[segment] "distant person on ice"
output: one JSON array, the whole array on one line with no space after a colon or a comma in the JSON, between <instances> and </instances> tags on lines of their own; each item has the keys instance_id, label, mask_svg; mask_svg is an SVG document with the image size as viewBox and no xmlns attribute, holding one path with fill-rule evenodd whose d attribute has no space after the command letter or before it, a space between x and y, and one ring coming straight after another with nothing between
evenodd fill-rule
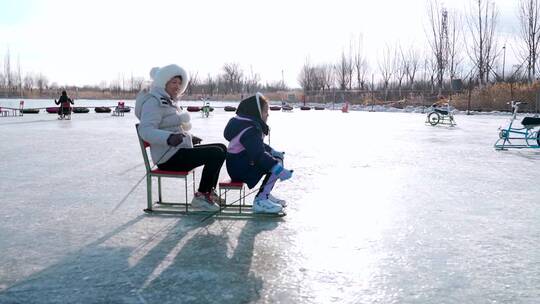
<instances>
[{"instance_id":1,"label":"distant person on ice","mask_svg":"<svg viewBox=\"0 0 540 304\"><path fill-rule=\"evenodd\" d=\"M66 116L71 114L71 105L74 105L74 101L68 97L67 92L63 90L60 97L57 102L55 99L55 104L60 106L59 110L58 111L58 115L64 115Z\"/></svg>"},{"instance_id":2,"label":"distant person on ice","mask_svg":"<svg viewBox=\"0 0 540 304\"><path fill-rule=\"evenodd\" d=\"M198 145L202 139L192 135L188 132L191 128L189 113L180 113L177 104L178 99L186 89L189 79L188 73L182 68L173 64L160 68L153 68L150 73L153 80L150 90L140 92L136 99L135 114L140 121L138 131L143 140L149 143L153 162L160 170L181 171L188 171L200 166L204 166L198 190L195 194L191 204L194 208L212 211L219 210L219 199L215 192L220 170L225 160L226 148L224 144L216 144Z\"/></svg>"},{"instance_id":3,"label":"distant person on ice","mask_svg":"<svg viewBox=\"0 0 540 304\"><path fill-rule=\"evenodd\" d=\"M237 116L230 119L224 131L224 137L230 142L227 151L226 167L232 180L245 182L251 190L264 175L265 177L253 203L253 211L259 213L278 213L286 206L286 202L273 196L271 192L277 180L286 180L292 177L293 170L288 170L283 167L283 161L284 153L275 150L263 142L264 136L269 134L267 120L269 111L268 102L262 94L258 93L241 101L236 112Z\"/></svg>"}]
</instances>

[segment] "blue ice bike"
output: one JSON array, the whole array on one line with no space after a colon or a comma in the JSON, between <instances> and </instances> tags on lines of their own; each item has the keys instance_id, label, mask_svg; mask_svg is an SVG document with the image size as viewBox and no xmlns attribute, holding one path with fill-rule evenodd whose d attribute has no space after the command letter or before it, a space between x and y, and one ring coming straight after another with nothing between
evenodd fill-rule
<instances>
[{"instance_id":1,"label":"blue ice bike","mask_svg":"<svg viewBox=\"0 0 540 304\"><path fill-rule=\"evenodd\" d=\"M456 124L453 114L448 103L444 104L446 105L441 106L434 104L431 108L426 117L426 123L428 123L432 126L436 126L438 124L442 124L451 126L455 126Z\"/></svg>"},{"instance_id":2,"label":"blue ice bike","mask_svg":"<svg viewBox=\"0 0 540 304\"><path fill-rule=\"evenodd\" d=\"M212 112L214 110L210 105L209 101L208 103L209 98L207 98L201 97L201 101L203 101L203 105L200 109L201 113L202 113L202 117L207 118L209 117L211 111Z\"/></svg>"},{"instance_id":3,"label":"blue ice bike","mask_svg":"<svg viewBox=\"0 0 540 304\"><path fill-rule=\"evenodd\" d=\"M209 104L210 103L206 103L201 109L202 116L206 118L208 118L210 114L211 108Z\"/></svg>"},{"instance_id":4,"label":"blue ice bike","mask_svg":"<svg viewBox=\"0 0 540 304\"><path fill-rule=\"evenodd\" d=\"M509 125L505 128L499 127L499 138L494 145L494 148L498 150L503 150L509 148L517 148L515 149L530 148L536 149L540 148L540 117L526 117L520 122L523 127L519 128L513 127L520 105L525 103L517 101L512 101L511 104L513 111ZM512 143L511 140L517 141L519 143Z\"/></svg>"}]
</instances>

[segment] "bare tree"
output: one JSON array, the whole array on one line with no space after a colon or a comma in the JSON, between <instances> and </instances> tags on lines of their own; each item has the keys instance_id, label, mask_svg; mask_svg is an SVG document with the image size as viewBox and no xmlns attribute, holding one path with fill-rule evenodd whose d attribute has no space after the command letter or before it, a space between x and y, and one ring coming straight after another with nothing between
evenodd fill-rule
<instances>
[{"instance_id":1,"label":"bare tree","mask_svg":"<svg viewBox=\"0 0 540 304\"><path fill-rule=\"evenodd\" d=\"M330 64L321 64L312 68L312 90L318 91L320 90L324 91L330 89L333 85L333 66Z\"/></svg>"},{"instance_id":2,"label":"bare tree","mask_svg":"<svg viewBox=\"0 0 540 304\"><path fill-rule=\"evenodd\" d=\"M1 89L5 88L6 84L6 78L4 74L5 73L0 72L0 89Z\"/></svg>"},{"instance_id":3,"label":"bare tree","mask_svg":"<svg viewBox=\"0 0 540 304\"><path fill-rule=\"evenodd\" d=\"M104 92L108 89L108 85L106 81L100 81L99 85L98 83L98 88L103 92ZM38 83L38 81L36 78L36 83ZM39 89L39 84L38 87Z\"/></svg>"},{"instance_id":4,"label":"bare tree","mask_svg":"<svg viewBox=\"0 0 540 304\"><path fill-rule=\"evenodd\" d=\"M459 68L461 63L463 59L460 55L461 54L462 36L461 28L462 20L461 15L454 11L449 13L448 28L448 70L451 81L455 79L460 69Z\"/></svg>"},{"instance_id":5,"label":"bare tree","mask_svg":"<svg viewBox=\"0 0 540 304\"><path fill-rule=\"evenodd\" d=\"M5 82L7 91L11 91L13 87L13 76L11 68L11 58L9 49L8 49L5 56L4 61L4 75L6 80Z\"/></svg>"},{"instance_id":6,"label":"bare tree","mask_svg":"<svg viewBox=\"0 0 540 304\"><path fill-rule=\"evenodd\" d=\"M20 62L20 58L21 57L17 56L17 72L14 83L15 88L17 88L19 93L22 97L22 84L23 86L22 79L22 74Z\"/></svg>"},{"instance_id":7,"label":"bare tree","mask_svg":"<svg viewBox=\"0 0 540 304\"><path fill-rule=\"evenodd\" d=\"M398 86L399 93L400 99L402 96L402 90L401 92L403 79L405 77L407 72L406 73L405 63L401 54L403 53L402 50L401 46L396 46L392 62L393 71L393 75L396 81Z\"/></svg>"},{"instance_id":8,"label":"bare tree","mask_svg":"<svg viewBox=\"0 0 540 304\"><path fill-rule=\"evenodd\" d=\"M404 67L405 75L408 82L408 86L410 89L414 89L414 83L415 77L419 67L419 57L416 50L411 46L405 53L402 50L402 59Z\"/></svg>"},{"instance_id":9,"label":"bare tree","mask_svg":"<svg viewBox=\"0 0 540 304\"><path fill-rule=\"evenodd\" d=\"M353 67L353 62L350 53L346 55L343 49L340 59L335 67L335 74L340 91L343 90L352 89L352 75L354 70Z\"/></svg>"},{"instance_id":10,"label":"bare tree","mask_svg":"<svg viewBox=\"0 0 540 304\"><path fill-rule=\"evenodd\" d=\"M230 92L230 89L228 89L228 85L227 83L226 76L223 74L218 74L215 79L216 85L216 94L219 94L220 92L223 94L227 94L225 93Z\"/></svg>"},{"instance_id":11,"label":"bare tree","mask_svg":"<svg viewBox=\"0 0 540 304\"><path fill-rule=\"evenodd\" d=\"M143 86L144 82L144 78L140 77L134 77L132 73L129 80L129 90L132 92L137 92L141 90Z\"/></svg>"},{"instance_id":12,"label":"bare tree","mask_svg":"<svg viewBox=\"0 0 540 304\"><path fill-rule=\"evenodd\" d=\"M195 72L189 72L190 78L189 76L189 81L187 85L186 92L187 90L187 95L191 95L194 93L194 89L199 85L198 73L197 71Z\"/></svg>"},{"instance_id":13,"label":"bare tree","mask_svg":"<svg viewBox=\"0 0 540 304\"><path fill-rule=\"evenodd\" d=\"M217 88L217 84L215 79L209 74L208 73L206 80L204 84L207 90L207 94L211 95L212 97Z\"/></svg>"},{"instance_id":14,"label":"bare tree","mask_svg":"<svg viewBox=\"0 0 540 304\"><path fill-rule=\"evenodd\" d=\"M427 55L425 61L424 59L423 68L423 74L422 81L424 85L428 85L432 93L434 92L435 88L435 79L437 71L437 64L434 58L432 57L427 57Z\"/></svg>"},{"instance_id":15,"label":"bare tree","mask_svg":"<svg viewBox=\"0 0 540 304\"><path fill-rule=\"evenodd\" d=\"M49 81L46 76L45 76L41 73L40 72L37 76L36 80L36 84L40 94L46 89L48 88L48 85Z\"/></svg>"},{"instance_id":16,"label":"bare tree","mask_svg":"<svg viewBox=\"0 0 540 304\"><path fill-rule=\"evenodd\" d=\"M145 81L143 77L136 77L132 78L132 90L135 92L139 92L143 88Z\"/></svg>"},{"instance_id":17,"label":"bare tree","mask_svg":"<svg viewBox=\"0 0 540 304\"><path fill-rule=\"evenodd\" d=\"M430 29L428 39L431 50L436 63L436 74L437 86L440 94L442 90L445 72L447 68L448 62L449 39L448 38L448 13L446 9L442 8L438 0L430 0L428 3L428 17L430 24Z\"/></svg>"},{"instance_id":18,"label":"bare tree","mask_svg":"<svg viewBox=\"0 0 540 304\"><path fill-rule=\"evenodd\" d=\"M31 92L34 87L34 77L31 73L27 73L23 80L23 86L26 91L30 91Z\"/></svg>"},{"instance_id":19,"label":"bare tree","mask_svg":"<svg viewBox=\"0 0 540 304\"><path fill-rule=\"evenodd\" d=\"M113 81L115 89L116 92L118 93L122 92L126 90L126 81L124 73L118 73L117 80L115 81ZM52 87L52 84L51 85Z\"/></svg>"},{"instance_id":20,"label":"bare tree","mask_svg":"<svg viewBox=\"0 0 540 304\"><path fill-rule=\"evenodd\" d=\"M313 75L312 90L317 91L324 90L325 85L324 82L324 74L325 72L321 64L317 66L313 67Z\"/></svg>"},{"instance_id":21,"label":"bare tree","mask_svg":"<svg viewBox=\"0 0 540 304\"><path fill-rule=\"evenodd\" d=\"M121 77L119 76L116 80L112 80L110 83L109 88L112 93L118 94L121 92L122 88ZM50 85L52 86L56 83L54 83Z\"/></svg>"},{"instance_id":22,"label":"bare tree","mask_svg":"<svg viewBox=\"0 0 540 304\"><path fill-rule=\"evenodd\" d=\"M349 52L347 58L348 63L347 68L347 77L349 80L347 89L352 90L353 83L354 77L353 78L354 73L354 69L353 52L353 44L351 39L349 47Z\"/></svg>"},{"instance_id":23,"label":"bare tree","mask_svg":"<svg viewBox=\"0 0 540 304\"><path fill-rule=\"evenodd\" d=\"M280 80L279 81L275 81L270 83L267 82L264 86L264 90L267 92L272 92L285 91L287 90L287 86L286 88L284 81Z\"/></svg>"},{"instance_id":24,"label":"bare tree","mask_svg":"<svg viewBox=\"0 0 540 304\"><path fill-rule=\"evenodd\" d=\"M476 70L479 83L482 85L487 83L489 80L489 75L497 55L495 51L496 49L495 32L498 13L494 4L489 0L475 0L475 7L471 6L470 14L468 17L468 25L473 43L468 43L468 55Z\"/></svg>"},{"instance_id":25,"label":"bare tree","mask_svg":"<svg viewBox=\"0 0 540 304\"><path fill-rule=\"evenodd\" d=\"M323 91L328 90L335 86L334 85L335 80L334 67L330 64L323 64L319 66L320 74L322 85L322 89Z\"/></svg>"},{"instance_id":26,"label":"bare tree","mask_svg":"<svg viewBox=\"0 0 540 304\"><path fill-rule=\"evenodd\" d=\"M60 87L57 82L52 82L48 88L51 90L56 91L58 91Z\"/></svg>"},{"instance_id":27,"label":"bare tree","mask_svg":"<svg viewBox=\"0 0 540 304\"><path fill-rule=\"evenodd\" d=\"M356 76L356 80L357 88L364 91L366 85L368 66L366 59L363 53L362 43L360 38L358 44L354 51L354 72Z\"/></svg>"},{"instance_id":28,"label":"bare tree","mask_svg":"<svg viewBox=\"0 0 540 304\"><path fill-rule=\"evenodd\" d=\"M382 78L384 91L387 91L392 74L393 65L392 58L392 51L388 45L387 45L384 50L380 59L378 62L379 70Z\"/></svg>"},{"instance_id":29,"label":"bare tree","mask_svg":"<svg viewBox=\"0 0 540 304\"><path fill-rule=\"evenodd\" d=\"M243 72L238 63L227 63L223 65L224 76L224 80L226 85L225 89L231 93L240 93L242 88L242 84Z\"/></svg>"},{"instance_id":30,"label":"bare tree","mask_svg":"<svg viewBox=\"0 0 540 304\"><path fill-rule=\"evenodd\" d=\"M524 46L521 55L522 59L527 63L527 79L530 84L536 76L538 56L538 50L540 39L540 22L539 24L540 7L537 0L519 0L519 9L520 31Z\"/></svg>"},{"instance_id":31,"label":"bare tree","mask_svg":"<svg viewBox=\"0 0 540 304\"><path fill-rule=\"evenodd\" d=\"M250 66L250 72L244 79L244 84L246 93L250 94L255 92L259 89L260 85L260 77L258 73L254 73L253 70L252 66Z\"/></svg>"},{"instance_id":32,"label":"bare tree","mask_svg":"<svg viewBox=\"0 0 540 304\"><path fill-rule=\"evenodd\" d=\"M300 85L304 91L305 92L313 90L314 83L315 79L314 71L314 67L312 67L310 62L307 58L304 64L298 77L298 81Z\"/></svg>"}]
</instances>

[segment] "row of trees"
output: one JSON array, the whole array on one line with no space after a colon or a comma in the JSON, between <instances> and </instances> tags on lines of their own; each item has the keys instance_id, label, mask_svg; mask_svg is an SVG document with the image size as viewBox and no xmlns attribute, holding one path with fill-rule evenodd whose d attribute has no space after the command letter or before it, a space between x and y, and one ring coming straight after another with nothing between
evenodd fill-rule
<instances>
[{"instance_id":1,"label":"row of trees","mask_svg":"<svg viewBox=\"0 0 540 304\"><path fill-rule=\"evenodd\" d=\"M388 45L380 52L375 64L369 62L363 51L362 39L351 41L347 50L343 49L335 63L313 64L308 58L299 72L298 81L302 89L307 92L324 92L330 90L353 91L398 89L400 97L402 90L429 90L440 93L451 88L451 84L454 79L472 79L474 84L482 86L490 83L503 81L532 83L538 76L538 56L540 37L540 11L539 0L517 0L520 34L514 45L514 51L519 61L505 76L506 44L501 49L498 44L497 25L498 12L493 0L471 0L469 11L464 14L444 8L438 0L427 0L427 17L426 35L428 43L422 50L414 46ZM220 73L202 77L195 71L188 86L188 94L203 94L207 95L252 93L256 91L282 91L288 89L284 80L262 84L260 75L250 67L246 72L239 63L225 63ZM0 90L12 95L35 90L40 91L58 88L58 84L49 82L47 77L41 73L21 73L20 60L14 67L9 50L5 55L3 69L0 73ZM146 80L141 77L119 75L117 79L109 83L103 82L96 86L87 86L82 89L116 92L138 92L145 84Z\"/></svg>"},{"instance_id":2,"label":"row of trees","mask_svg":"<svg viewBox=\"0 0 540 304\"><path fill-rule=\"evenodd\" d=\"M283 80L264 84L261 82L261 78L259 74L254 72L252 67L250 67L249 72L245 72L242 68L239 63L234 62L224 64L221 73L215 76L209 74L204 78L199 77L198 72L190 72L191 78L187 90L188 95L199 94L212 96L218 94L240 94L244 93L249 94L259 91L273 92L280 91L284 91L288 89Z\"/></svg>"},{"instance_id":3,"label":"row of trees","mask_svg":"<svg viewBox=\"0 0 540 304\"><path fill-rule=\"evenodd\" d=\"M348 51L343 50L335 63L312 64L308 58L298 75L298 81L303 90L308 92L313 91L319 92L331 89L346 90L384 90L393 89L424 90L428 88L434 91L450 90L453 79L471 79L474 84L482 86L491 83L503 81L531 83L538 78L538 49L540 38L540 13L539 0L521 0L517 2L519 14L520 36L515 42L516 47L515 52L520 63L516 65L505 76L506 45L499 47L497 36L497 24L498 12L494 3L490 0L471 0L470 8L465 16L456 11L450 11L443 7L438 0L427 0L427 10L428 24L426 28L427 46L422 50L412 46L404 47L399 44L393 46L387 45L380 54L375 65L369 63L362 50L362 42L361 37L356 44L351 42Z\"/></svg>"},{"instance_id":4,"label":"row of trees","mask_svg":"<svg viewBox=\"0 0 540 304\"><path fill-rule=\"evenodd\" d=\"M16 66L14 67L9 49L8 49L4 57L3 64L3 68L0 72L0 91L5 96L22 96L26 93L32 94L35 91L42 95L44 91L57 91L63 87L54 82L50 82L47 76L41 73L36 73L28 72L24 74L21 72L20 60L17 60ZM109 91L114 93L123 92L137 92L144 86L145 79L141 77L127 77L121 75L116 79L108 83L104 81L98 85L92 86L89 85L81 87L80 89L90 91ZM79 89L76 86L69 89Z\"/></svg>"},{"instance_id":5,"label":"row of trees","mask_svg":"<svg viewBox=\"0 0 540 304\"><path fill-rule=\"evenodd\" d=\"M7 92L22 92L22 90L30 90L37 89L41 92L46 89L47 89L49 85L49 81L46 76L40 73L38 74L29 73L23 76L21 72L20 62L21 61L17 60L17 64L15 69L13 66L9 49L8 49L5 55L4 60L4 67L3 71L0 71L0 90Z\"/></svg>"},{"instance_id":6,"label":"row of trees","mask_svg":"<svg viewBox=\"0 0 540 304\"><path fill-rule=\"evenodd\" d=\"M215 76L208 74L203 80L196 71L190 73L191 77L187 90L187 94L204 94L204 95L253 93L257 91L267 91L271 92L288 90L283 80L270 83L262 84L260 75L251 68L246 73L239 63L225 63L222 68L222 72ZM29 72L24 75L21 72L20 63L17 59L17 68L13 68L12 61L9 50L5 54L3 69L0 73L0 92L4 92L4 96L20 96L37 91L41 94L45 91L58 91L61 87L55 82L51 83L47 77L41 73L37 74ZM87 91L105 92L105 91L118 94L127 92L136 93L149 83L149 80L139 77L119 75L117 79L108 83L104 81L97 85L92 86L88 85L81 87L70 87L70 89L75 90L81 89Z\"/></svg>"}]
</instances>

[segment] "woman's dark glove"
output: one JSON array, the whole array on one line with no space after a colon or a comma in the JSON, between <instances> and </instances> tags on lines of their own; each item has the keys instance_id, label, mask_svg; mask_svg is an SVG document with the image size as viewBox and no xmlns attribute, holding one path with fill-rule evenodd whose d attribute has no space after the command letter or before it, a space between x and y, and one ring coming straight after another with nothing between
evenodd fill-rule
<instances>
[{"instance_id":1,"label":"woman's dark glove","mask_svg":"<svg viewBox=\"0 0 540 304\"><path fill-rule=\"evenodd\" d=\"M177 146L183 142L183 137L184 139L185 135L178 133L174 133L170 135L167 140L167 144L170 146Z\"/></svg>"},{"instance_id":2,"label":"woman's dark glove","mask_svg":"<svg viewBox=\"0 0 540 304\"><path fill-rule=\"evenodd\" d=\"M192 141L193 145L196 145L201 143L202 141L202 139L196 136L192 135Z\"/></svg>"}]
</instances>

